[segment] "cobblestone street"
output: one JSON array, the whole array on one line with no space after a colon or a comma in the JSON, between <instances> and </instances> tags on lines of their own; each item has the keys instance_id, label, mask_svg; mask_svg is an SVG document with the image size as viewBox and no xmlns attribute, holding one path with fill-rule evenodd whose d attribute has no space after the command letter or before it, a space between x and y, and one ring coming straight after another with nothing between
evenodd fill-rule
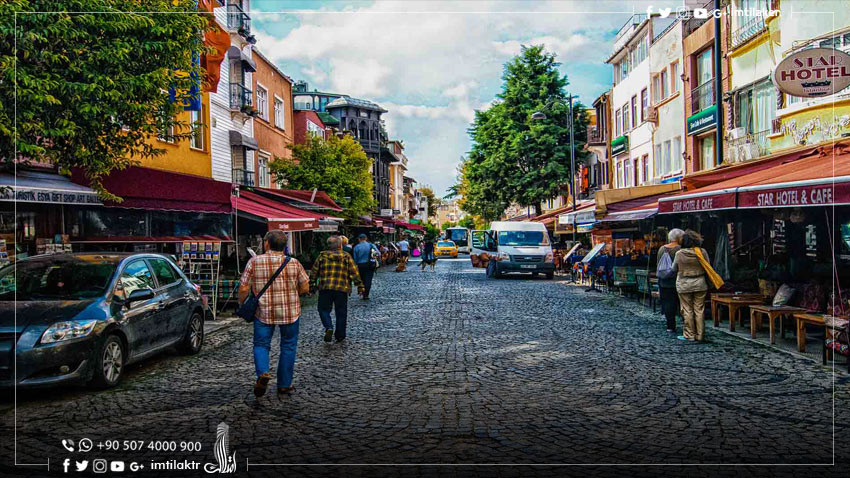
<instances>
[{"instance_id":1,"label":"cobblestone street","mask_svg":"<svg viewBox=\"0 0 850 478\"><path fill-rule=\"evenodd\" d=\"M833 462L833 374L829 368L711 330L708 344L684 344L665 332L662 318L639 304L555 281L527 278L488 279L466 260L440 261L434 274L410 267L407 273L378 272L370 303L352 298L347 343L330 345L321 341L321 326L313 301L304 307L293 395L279 399L273 392L256 401L252 394L251 330L241 322L210 335L199 357L160 356L135 367L118 388L101 393L79 388L19 393L17 412L17 461L24 464L51 461L51 472L62 473L61 461L67 457L59 442L66 437L100 440L199 440L205 448L198 453L102 452L98 456L138 460L193 457L203 462L211 461L217 423L227 422L240 473L249 459L251 474L314 474L318 468L253 465L346 463L653 464L719 463L776 464L828 464ZM3 463L13 463L13 405L8 395L0 405ZM835 428L841 431L850 426L846 378L835 374ZM416 468L419 473L507 474L509 468L451 468ZM623 474L624 468L570 468L581 475ZM6 468L1 473L44 475L43 468ZM716 476L717 468L695 467L686 470L689 475ZM545 467L523 470L563 476L565 468ZM766 468L727 468L723 471L752 475ZM800 467L786 467L778 471L790 475L806 475ZM634 474L669 471L643 467L632 469ZM838 461L845 453L839 440Z\"/></svg>"}]
</instances>

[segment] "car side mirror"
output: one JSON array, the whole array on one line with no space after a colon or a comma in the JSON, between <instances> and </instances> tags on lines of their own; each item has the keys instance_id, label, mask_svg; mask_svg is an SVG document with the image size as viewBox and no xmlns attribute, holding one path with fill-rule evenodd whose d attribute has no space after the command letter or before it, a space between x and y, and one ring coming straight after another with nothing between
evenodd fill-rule
<instances>
[{"instance_id":1,"label":"car side mirror","mask_svg":"<svg viewBox=\"0 0 850 478\"><path fill-rule=\"evenodd\" d=\"M149 288L145 288L141 289L137 289L131 292L125 302L128 307L132 302L149 300L155 297L155 295L153 290Z\"/></svg>"}]
</instances>

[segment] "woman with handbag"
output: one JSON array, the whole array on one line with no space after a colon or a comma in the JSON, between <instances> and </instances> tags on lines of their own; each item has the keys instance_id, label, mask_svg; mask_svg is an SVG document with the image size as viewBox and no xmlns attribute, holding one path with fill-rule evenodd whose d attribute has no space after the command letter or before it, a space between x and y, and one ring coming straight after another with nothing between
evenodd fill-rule
<instances>
[{"instance_id":1,"label":"woman with handbag","mask_svg":"<svg viewBox=\"0 0 850 478\"><path fill-rule=\"evenodd\" d=\"M686 230L682 239L682 248L674 255L673 270L677 273L676 286L684 322L683 336L677 337L682 340L702 342L704 338L704 312L706 296L710 282L716 288L722 287L723 282L708 262L708 254L701 246L703 239L696 231Z\"/></svg>"}]
</instances>

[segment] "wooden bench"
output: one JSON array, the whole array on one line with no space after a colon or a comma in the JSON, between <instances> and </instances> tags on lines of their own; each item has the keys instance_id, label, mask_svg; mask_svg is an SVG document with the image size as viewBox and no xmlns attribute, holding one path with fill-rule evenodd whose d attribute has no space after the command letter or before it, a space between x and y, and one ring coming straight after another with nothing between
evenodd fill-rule
<instances>
[{"instance_id":1,"label":"wooden bench","mask_svg":"<svg viewBox=\"0 0 850 478\"><path fill-rule=\"evenodd\" d=\"M812 325L820 327L824 327L825 325L824 317L822 314L804 313L797 313L792 315L796 321L797 339L798 351L805 352L807 340L806 333L806 325Z\"/></svg>"},{"instance_id":2,"label":"wooden bench","mask_svg":"<svg viewBox=\"0 0 850 478\"><path fill-rule=\"evenodd\" d=\"M775 344L775 319L780 318L780 331L783 339L785 336L784 324L781 319L787 316L792 316L796 313L802 313L806 310L798 307L788 306L754 305L750 305L750 319L751 337L756 338L757 332L761 326L762 316L766 316L769 322L770 340L770 344Z\"/></svg>"}]
</instances>

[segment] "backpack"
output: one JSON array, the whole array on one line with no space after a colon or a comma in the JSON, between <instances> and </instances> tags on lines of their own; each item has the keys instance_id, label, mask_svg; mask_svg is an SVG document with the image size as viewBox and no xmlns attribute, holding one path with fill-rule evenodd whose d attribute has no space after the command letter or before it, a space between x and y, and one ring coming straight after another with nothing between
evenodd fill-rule
<instances>
[{"instance_id":1,"label":"backpack","mask_svg":"<svg viewBox=\"0 0 850 478\"><path fill-rule=\"evenodd\" d=\"M673 262L670 256L669 251L665 248L664 253L659 261L657 268L656 276L660 279L670 279L675 278L676 274L673 269Z\"/></svg>"}]
</instances>

